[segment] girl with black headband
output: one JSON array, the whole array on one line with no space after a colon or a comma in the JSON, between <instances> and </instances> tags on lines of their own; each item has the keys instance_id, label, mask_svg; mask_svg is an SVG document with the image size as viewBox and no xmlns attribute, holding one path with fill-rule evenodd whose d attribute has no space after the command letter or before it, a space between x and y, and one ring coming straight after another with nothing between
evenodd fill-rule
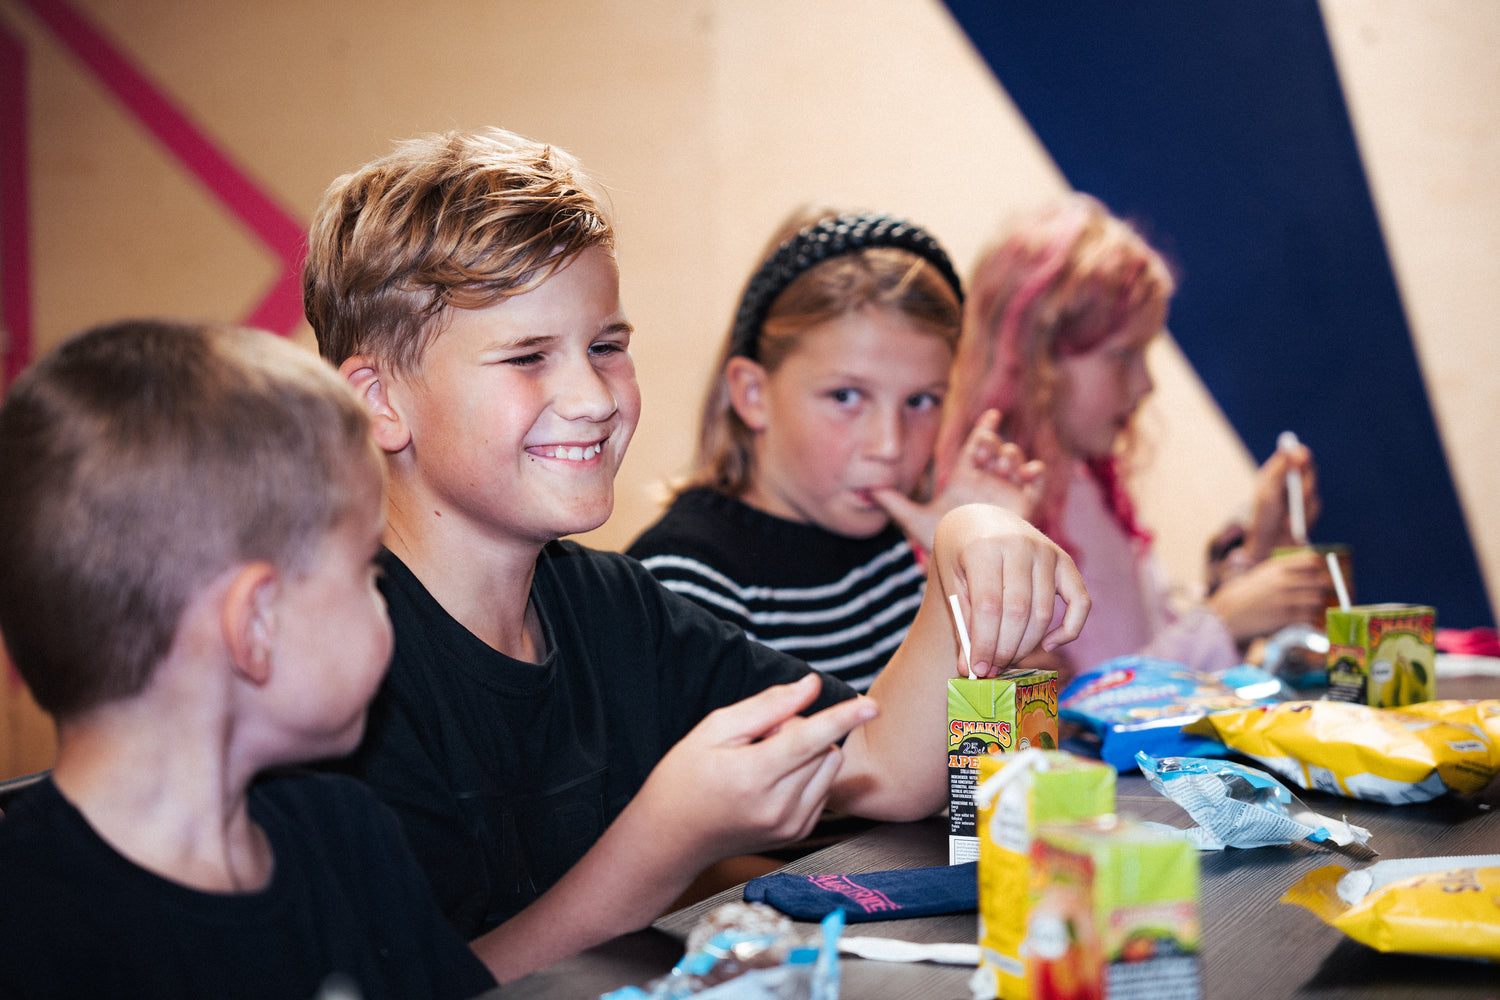
<instances>
[{"instance_id":1,"label":"girl with black headband","mask_svg":"<svg viewBox=\"0 0 1500 1000\"><path fill-rule=\"evenodd\" d=\"M629 548L666 587L693 599L762 641L864 690L900 643L921 602L925 577L919 558L943 512L966 501L999 502L1026 516L1041 491L1041 468L995 434L998 414L987 414L968 437L962 465L937 498L922 497L962 319L962 287L947 254L925 230L885 214L795 213L776 235L743 293L705 402L695 470L664 515Z\"/></svg>"}]
</instances>

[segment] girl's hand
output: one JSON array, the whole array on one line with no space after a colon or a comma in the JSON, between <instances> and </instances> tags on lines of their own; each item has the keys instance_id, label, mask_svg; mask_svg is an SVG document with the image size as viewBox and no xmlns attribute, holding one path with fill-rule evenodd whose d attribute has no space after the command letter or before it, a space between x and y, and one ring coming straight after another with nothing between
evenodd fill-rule
<instances>
[{"instance_id":1,"label":"girl's hand","mask_svg":"<svg viewBox=\"0 0 1500 1000\"><path fill-rule=\"evenodd\" d=\"M1003 440L998 433L1001 414L992 408L982 415L969 435L956 464L941 491L926 504L918 504L894 490L877 491L872 496L910 538L931 552L937 524L947 512L968 503L988 503L1003 507L1029 520L1040 500L1044 483L1045 465L1039 460L1028 461L1019 446Z\"/></svg>"},{"instance_id":2,"label":"girl's hand","mask_svg":"<svg viewBox=\"0 0 1500 1000\"><path fill-rule=\"evenodd\" d=\"M1296 623L1321 624L1333 583L1325 559L1314 552L1304 551L1267 559L1224 582L1205 603L1224 623L1236 641L1242 645L1256 638L1272 634L1284 626Z\"/></svg>"},{"instance_id":3,"label":"girl's hand","mask_svg":"<svg viewBox=\"0 0 1500 1000\"><path fill-rule=\"evenodd\" d=\"M1304 511L1307 525L1312 526L1320 511L1320 499L1317 492L1316 473L1311 451L1301 443L1290 449L1278 448L1264 463L1257 474L1253 491L1251 517L1246 527L1245 547L1251 563L1259 563L1270 555L1275 548L1300 544L1292 537L1287 492L1287 473L1294 468L1301 472Z\"/></svg>"},{"instance_id":4,"label":"girl's hand","mask_svg":"<svg viewBox=\"0 0 1500 1000\"><path fill-rule=\"evenodd\" d=\"M970 634L972 669L977 677L995 676L1002 668L1040 648L1049 652L1078 636L1092 606L1079 571L1069 555L1015 512L982 503L955 508L938 524L932 560L945 596L956 593ZM1051 628L1057 596L1066 603L1066 612L1057 628ZM959 662L956 671L967 677L968 666Z\"/></svg>"}]
</instances>

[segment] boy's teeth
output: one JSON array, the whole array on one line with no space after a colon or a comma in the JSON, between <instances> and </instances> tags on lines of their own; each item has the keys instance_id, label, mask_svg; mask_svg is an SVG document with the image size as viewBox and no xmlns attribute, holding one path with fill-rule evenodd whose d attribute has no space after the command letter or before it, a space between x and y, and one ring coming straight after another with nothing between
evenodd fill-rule
<instances>
[{"instance_id":1,"label":"boy's teeth","mask_svg":"<svg viewBox=\"0 0 1500 1000\"><path fill-rule=\"evenodd\" d=\"M602 450L602 444L597 443L586 447L580 447L556 446L553 458L574 461L581 461L599 454Z\"/></svg>"}]
</instances>

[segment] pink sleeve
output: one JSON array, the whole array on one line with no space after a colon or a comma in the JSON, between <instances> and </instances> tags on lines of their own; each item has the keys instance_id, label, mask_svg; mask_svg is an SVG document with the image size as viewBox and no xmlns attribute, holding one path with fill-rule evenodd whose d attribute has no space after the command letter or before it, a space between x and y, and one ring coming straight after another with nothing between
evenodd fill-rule
<instances>
[{"instance_id":1,"label":"pink sleeve","mask_svg":"<svg viewBox=\"0 0 1500 1000\"><path fill-rule=\"evenodd\" d=\"M1243 660L1231 635L1221 619L1205 606L1197 606L1158 632L1140 651L1142 655L1181 663L1197 670L1213 673L1222 673L1240 664Z\"/></svg>"},{"instance_id":2,"label":"pink sleeve","mask_svg":"<svg viewBox=\"0 0 1500 1000\"><path fill-rule=\"evenodd\" d=\"M1091 670L1107 659L1122 655L1139 654L1182 663L1195 669L1222 672L1242 662L1236 644L1222 621L1209 609L1198 604L1178 618L1172 614L1165 578L1151 554L1122 530L1101 501L1097 485L1076 469L1064 510L1064 523L1092 602L1092 611L1079 638L1061 649L1078 673Z\"/></svg>"}]
</instances>

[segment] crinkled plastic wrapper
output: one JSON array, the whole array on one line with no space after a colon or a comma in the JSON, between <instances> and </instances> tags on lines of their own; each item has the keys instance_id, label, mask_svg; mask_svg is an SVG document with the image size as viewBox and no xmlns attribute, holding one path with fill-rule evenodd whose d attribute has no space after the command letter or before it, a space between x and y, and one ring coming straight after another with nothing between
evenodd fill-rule
<instances>
[{"instance_id":1,"label":"crinkled plastic wrapper","mask_svg":"<svg viewBox=\"0 0 1500 1000\"><path fill-rule=\"evenodd\" d=\"M1392 804L1423 802L1449 792L1469 796L1482 791L1500 772L1500 700L1462 701L1449 700L1384 709L1330 701L1283 702L1250 709L1218 712L1188 724L1184 731L1215 738L1301 788Z\"/></svg>"},{"instance_id":2,"label":"crinkled plastic wrapper","mask_svg":"<svg viewBox=\"0 0 1500 1000\"><path fill-rule=\"evenodd\" d=\"M1353 939L1382 952L1411 953L1439 957L1500 961L1500 855L1471 858L1433 858L1382 862L1363 870L1350 872L1337 865L1322 867L1307 874L1282 897L1282 902L1302 906Z\"/></svg>"},{"instance_id":3,"label":"crinkled plastic wrapper","mask_svg":"<svg viewBox=\"0 0 1500 1000\"><path fill-rule=\"evenodd\" d=\"M1198 826L1184 831L1151 823L1203 850L1221 850L1227 847L1249 848L1288 843L1303 839L1342 846L1367 844L1370 831L1313 812L1269 773L1234 762L1183 757L1154 758L1142 751L1136 755L1143 773L1156 791L1184 808Z\"/></svg>"},{"instance_id":4,"label":"crinkled plastic wrapper","mask_svg":"<svg viewBox=\"0 0 1500 1000\"><path fill-rule=\"evenodd\" d=\"M844 910L835 910L823 920L813 938L800 933L791 920L768 905L756 903L728 903L707 914L689 934L685 955L669 973L644 987L626 986L603 995L599 1000L679 1000L688 996L700 1000L837 1000L839 989L838 943L844 924Z\"/></svg>"},{"instance_id":5,"label":"crinkled plastic wrapper","mask_svg":"<svg viewBox=\"0 0 1500 1000\"><path fill-rule=\"evenodd\" d=\"M1083 739L1065 743L1065 748L1098 756L1121 772L1135 768L1138 750L1157 756L1175 755L1204 757L1224 754L1218 740L1183 733L1183 725L1208 713L1254 706L1271 700L1246 694L1257 686L1275 686L1275 677L1246 667L1233 676L1216 677L1170 661L1132 655L1113 658L1070 682L1058 697L1058 720L1083 729Z\"/></svg>"}]
</instances>

